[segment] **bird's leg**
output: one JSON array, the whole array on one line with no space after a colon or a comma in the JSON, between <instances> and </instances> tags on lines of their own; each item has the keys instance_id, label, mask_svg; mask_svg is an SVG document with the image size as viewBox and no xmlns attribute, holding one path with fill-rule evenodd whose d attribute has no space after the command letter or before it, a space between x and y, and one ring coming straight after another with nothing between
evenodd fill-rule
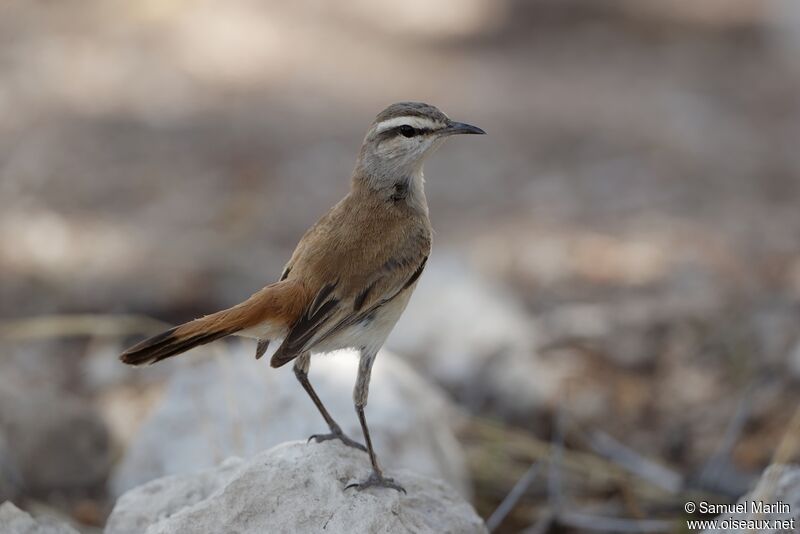
<instances>
[{"instance_id":1,"label":"bird's leg","mask_svg":"<svg viewBox=\"0 0 800 534\"><path fill-rule=\"evenodd\" d=\"M309 437L309 441L313 439L318 442L334 439L338 439L347 445L363 451L367 451L365 446L353 440L343 433L340 427L331 416L324 406L308 380L308 370L310 366L310 354L307 352L296 358L294 366L294 373L300 383L311 398L325 420L329 427L331 432L327 434L316 434Z\"/></svg>"},{"instance_id":2,"label":"bird's leg","mask_svg":"<svg viewBox=\"0 0 800 534\"><path fill-rule=\"evenodd\" d=\"M372 473L364 482L349 484L345 489L353 487L359 490L363 490L370 487L380 487L391 488L406 494L406 490L392 479L384 476L376 458L364 413L364 409L367 403L369 384L372 367L376 354L371 352L367 352L362 349L359 365L357 380L354 390L354 399L355 407L362 429L372 467Z\"/></svg>"}]
</instances>

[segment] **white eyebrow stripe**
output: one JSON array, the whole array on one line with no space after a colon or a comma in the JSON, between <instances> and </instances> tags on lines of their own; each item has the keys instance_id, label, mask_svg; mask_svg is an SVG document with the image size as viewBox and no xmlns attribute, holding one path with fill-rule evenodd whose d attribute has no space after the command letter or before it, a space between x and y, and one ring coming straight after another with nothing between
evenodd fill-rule
<instances>
[{"instance_id":1,"label":"white eyebrow stripe","mask_svg":"<svg viewBox=\"0 0 800 534\"><path fill-rule=\"evenodd\" d=\"M375 128L377 134L402 125L408 125L418 129L436 129L441 126L439 123L425 117L413 116L403 116L385 120L377 124Z\"/></svg>"}]
</instances>

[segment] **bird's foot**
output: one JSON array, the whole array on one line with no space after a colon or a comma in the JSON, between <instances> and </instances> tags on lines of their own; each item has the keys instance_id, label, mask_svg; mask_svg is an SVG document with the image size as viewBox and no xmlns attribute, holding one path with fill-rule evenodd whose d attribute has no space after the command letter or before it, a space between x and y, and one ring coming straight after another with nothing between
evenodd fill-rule
<instances>
[{"instance_id":1,"label":"bird's foot","mask_svg":"<svg viewBox=\"0 0 800 534\"><path fill-rule=\"evenodd\" d=\"M345 490L352 488L356 488L359 492L371 487L377 487L394 489L405 494L407 493L404 487L403 487L391 478L385 477L381 474L375 471L373 471L369 478L362 482L358 483L353 483L346 486Z\"/></svg>"},{"instance_id":2,"label":"bird's foot","mask_svg":"<svg viewBox=\"0 0 800 534\"><path fill-rule=\"evenodd\" d=\"M308 442L314 440L319 443L330 440L337 439L346 445L362 451L367 452L366 447L360 443L350 438L339 429L332 429L332 432L327 434L316 434L309 437Z\"/></svg>"}]
</instances>

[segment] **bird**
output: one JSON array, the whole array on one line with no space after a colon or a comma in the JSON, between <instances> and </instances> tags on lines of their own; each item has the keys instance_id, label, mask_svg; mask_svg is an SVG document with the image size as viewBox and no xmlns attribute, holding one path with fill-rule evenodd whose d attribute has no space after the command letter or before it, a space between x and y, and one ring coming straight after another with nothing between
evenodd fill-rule
<instances>
[{"instance_id":1,"label":"bird","mask_svg":"<svg viewBox=\"0 0 800 534\"><path fill-rule=\"evenodd\" d=\"M329 432L309 437L319 442L335 439L368 453L372 471L366 480L345 486L362 490L372 487L391 488L405 493L403 486L383 473L374 450L365 415L372 367L378 352L406 307L430 254L433 234L424 187L423 162L449 137L461 134L485 134L484 130L469 124L453 121L435 106L419 102L400 102L388 106L376 116L365 135L353 170L349 193L304 233L277 281L268 285L237 305L191 321L144 340L121 353L121 361L133 365L152 364L222 338L235 335L257 339L256 359L263 357L272 341L279 344L270 361L272 368L293 362L294 373L329 427ZM366 447L345 434L324 406L307 377L312 355L348 348L359 351L359 364L352 398Z\"/></svg>"}]
</instances>

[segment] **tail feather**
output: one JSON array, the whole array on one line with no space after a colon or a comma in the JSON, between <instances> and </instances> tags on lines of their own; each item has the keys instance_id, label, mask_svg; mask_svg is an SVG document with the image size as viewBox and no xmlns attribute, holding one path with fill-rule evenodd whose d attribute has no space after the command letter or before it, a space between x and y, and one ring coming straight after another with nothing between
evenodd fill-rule
<instances>
[{"instance_id":1,"label":"tail feather","mask_svg":"<svg viewBox=\"0 0 800 534\"><path fill-rule=\"evenodd\" d=\"M120 358L124 363L133 365L152 364L162 360L182 353L198 346L203 345L235 333L237 330L221 330L213 332L200 332L195 334L183 335L179 331L192 323L173 328L141 342L125 351Z\"/></svg>"},{"instance_id":2,"label":"tail feather","mask_svg":"<svg viewBox=\"0 0 800 534\"><path fill-rule=\"evenodd\" d=\"M147 339L123 352L119 359L125 363L133 365L151 364L252 327L265 323L273 323L277 325L291 324L304 305L304 291L301 285L284 281L265 287L244 302L233 307L189 322Z\"/></svg>"}]
</instances>

